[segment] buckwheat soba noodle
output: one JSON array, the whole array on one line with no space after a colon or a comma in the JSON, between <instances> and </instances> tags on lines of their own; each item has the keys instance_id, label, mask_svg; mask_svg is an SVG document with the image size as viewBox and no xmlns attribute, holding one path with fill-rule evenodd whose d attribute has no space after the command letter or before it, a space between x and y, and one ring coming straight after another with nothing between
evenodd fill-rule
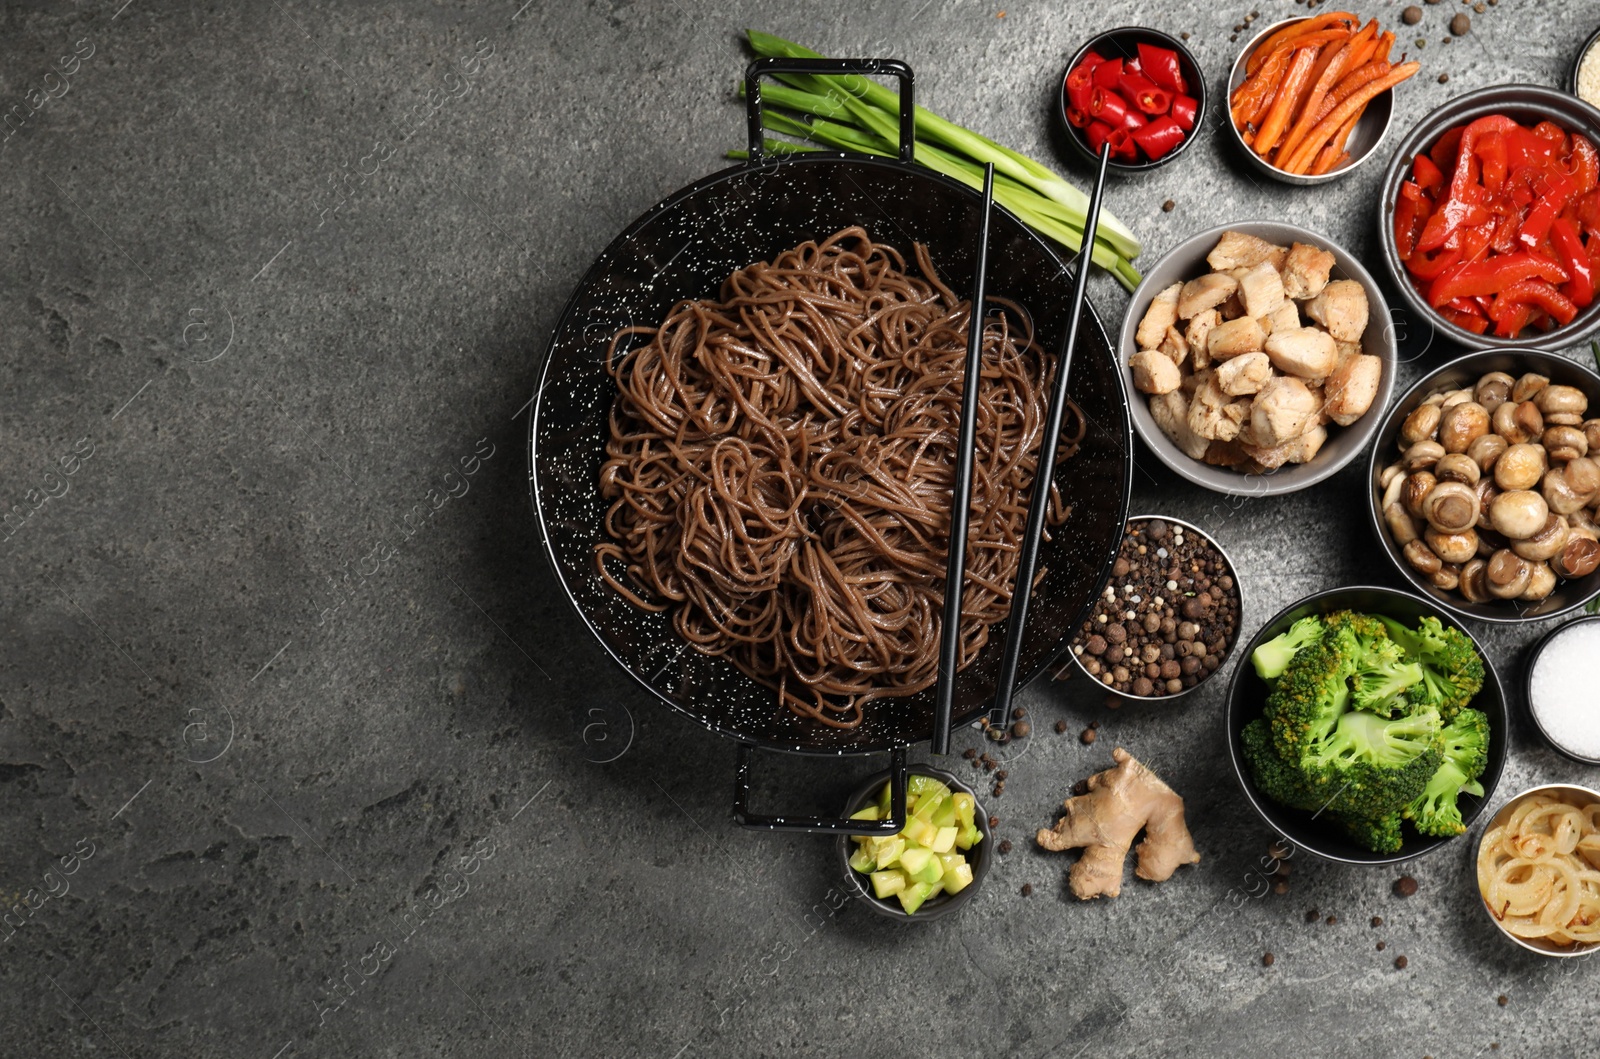
<instances>
[{"instance_id":1,"label":"buckwheat soba noodle","mask_svg":"<svg viewBox=\"0 0 1600 1059\"><path fill-rule=\"evenodd\" d=\"M833 727L855 727L874 699L914 694L935 684L969 306L940 281L923 245L915 245L915 273L895 249L853 227L741 269L721 284L720 299L679 302L659 327L628 327L613 336L608 364L617 387L601 481L609 540L595 547L600 576L634 607L669 612L675 629L694 649L727 658L797 713ZM1049 370L1024 312L1006 306L985 320L967 570L961 622L961 666L969 665L1008 610L1047 404ZM1060 456L1071 456L1086 432L1082 413L1072 406ZM1052 485L1050 523L1061 525L1069 513Z\"/></svg>"}]
</instances>

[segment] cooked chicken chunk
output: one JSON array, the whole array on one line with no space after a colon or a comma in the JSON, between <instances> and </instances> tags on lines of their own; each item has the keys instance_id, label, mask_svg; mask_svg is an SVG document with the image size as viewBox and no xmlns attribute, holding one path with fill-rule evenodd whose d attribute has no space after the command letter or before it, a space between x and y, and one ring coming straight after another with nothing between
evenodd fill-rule
<instances>
[{"instance_id":1,"label":"cooked chicken chunk","mask_svg":"<svg viewBox=\"0 0 1600 1059\"><path fill-rule=\"evenodd\" d=\"M1248 268L1267 261L1275 268L1282 268L1289 252L1286 248L1268 242L1255 236L1236 231L1230 230L1223 233L1216 246L1207 257L1208 264L1215 270L1220 271L1241 267Z\"/></svg>"},{"instance_id":2,"label":"cooked chicken chunk","mask_svg":"<svg viewBox=\"0 0 1600 1059\"><path fill-rule=\"evenodd\" d=\"M1175 365L1181 366L1189 353L1189 348L1183 334L1173 325L1167 329L1166 335L1158 348L1161 353L1169 357Z\"/></svg>"},{"instance_id":3,"label":"cooked chicken chunk","mask_svg":"<svg viewBox=\"0 0 1600 1059\"><path fill-rule=\"evenodd\" d=\"M1179 294L1184 284L1178 283L1164 289L1155 296L1136 330L1136 342L1140 349L1156 349L1165 337L1166 330L1177 322L1177 310Z\"/></svg>"},{"instance_id":4,"label":"cooked chicken chunk","mask_svg":"<svg viewBox=\"0 0 1600 1059\"><path fill-rule=\"evenodd\" d=\"M1329 334L1317 328L1303 327L1291 330L1277 331L1265 339L1264 348L1272 363L1279 371L1305 379L1320 379L1325 377L1337 366L1338 354L1335 342Z\"/></svg>"},{"instance_id":5,"label":"cooked chicken chunk","mask_svg":"<svg viewBox=\"0 0 1600 1059\"><path fill-rule=\"evenodd\" d=\"M1240 294L1244 302L1246 315L1258 318L1266 316L1277 310L1284 300L1285 290L1280 273L1269 263L1264 261L1244 272L1238 281Z\"/></svg>"},{"instance_id":6,"label":"cooked chicken chunk","mask_svg":"<svg viewBox=\"0 0 1600 1059\"><path fill-rule=\"evenodd\" d=\"M1187 423L1188 401L1181 391L1176 390L1165 394L1150 396L1149 405L1153 417L1160 428L1177 447L1192 459L1202 459L1210 444L1208 440L1193 433Z\"/></svg>"},{"instance_id":7,"label":"cooked chicken chunk","mask_svg":"<svg viewBox=\"0 0 1600 1059\"><path fill-rule=\"evenodd\" d=\"M1238 468L1251 462L1251 458L1240 441L1236 438L1231 441L1213 441L1209 444L1203 461L1209 465L1233 468Z\"/></svg>"},{"instance_id":8,"label":"cooked chicken chunk","mask_svg":"<svg viewBox=\"0 0 1600 1059\"><path fill-rule=\"evenodd\" d=\"M1292 330L1302 326L1298 310L1294 302L1285 298L1278 308L1269 314L1272 326L1267 330L1269 334L1274 332Z\"/></svg>"},{"instance_id":9,"label":"cooked chicken chunk","mask_svg":"<svg viewBox=\"0 0 1600 1059\"><path fill-rule=\"evenodd\" d=\"M1330 251L1314 246L1296 242L1291 248L1284 263L1282 277L1285 295L1290 298L1302 300L1312 298L1321 293L1329 280L1330 272L1335 263L1335 257Z\"/></svg>"},{"instance_id":10,"label":"cooked chicken chunk","mask_svg":"<svg viewBox=\"0 0 1600 1059\"><path fill-rule=\"evenodd\" d=\"M1237 437L1241 423L1248 416L1250 401L1234 401L1218 387L1216 378L1206 378L1197 390L1189 405L1187 419L1188 427L1193 433L1209 440L1229 441Z\"/></svg>"},{"instance_id":11,"label":"cooked chicken chunk","mask_svg":"<svg viewBox=\"0 0 1600 1059\"><path fill-rule=\"evenodd\" d=\"M1214 308L1226 301L1238 290L1238 283L1233 277L1219 273L1211 273L1184 284L1177 304L1177 314L1180 319L1189 319L1203 311Z\"/></svg>"},{"instance_id":12,"label":"cooked chicken chunk","mask_svg":"<svg viewBox=\"0 0 1600 1059\"><path fill-rule=\"evenodd\" d=\"M1376 356L1357 354L1342 359L1324 384L1325 397L1324 410L1330 420L1342 426L1347 426L1355 422L1370 409L1377 395L1382 373L1382 360Z\"/></svg>"},{"instance_id":13,"label":"cooked chicken chunk","mask_svg":"<svg viewBox=\"0 0 1600 1059\"><path fill-rule=\"evenodd\" d=\"M1353 280L1336 280L1328 283L1320 293L1304 305L1306 315L1324 326L1336 340L1358 342L1368 323L1368 301L1361 283Z\"/></svg>"},{"instance_id":14,"label":"cooked chicken chunk","mask_svg":"<svg viewBox=\"0 0 1600 1059\"><path fill-rule=\"evenodd\" d=\"M1272 368L1268 355L1263 352L1249 352L1221 362L1216 371L1216 379L1223 393L1233 396L1243 396L1257 393L1272 376Z\"/></svg>"},{"instance_id":15,"label":"cooked chicken chunk","mask_svg":"<svg viewBox=\"0 0 1600 1059\"><path fill-rule=\"evenodd\" d=\"M1310 462L1318 453L1328 437L1327 428L1317 425L1277 446L1265 447L1247 445L1243 446L1244 451L1267 471L1277 470L1286 464L1298 464Z\"/></svg>"},{"instance_id":16,"label":"cooked chicken chunk","mask_svg":"<svg viewBox=\"0 0 1600 1059\"><path fill-rule=\"evenodd\" d=\"M1212 328L1208 335L1207 353L1214 360L1221 360L1241 354L1261 350L1267 337L1259 323L1252 317L1241 317L1234 320L1229 320Z\"/></svg>"},{"instance_id":17,"label":"cooked chicken chunk","mask_svg":"<svg viewBox=\"0 0 1600 1059\"><path fill-rule=\"evenodd\" d=\"M1217 308L1224 321L1236 319L1244 315L1244 306L1243 299L1236 293L1231 296Z\"/></svg>"},{"instance_id":18,"label":"cooked chicken chunk","mask_svg":"<svg viewBox=\"0 0 1600 1059\"><path fill-rule=\"evenodd\" d=\"M1128 362L1133 374L1135 387L1141 392L1149 394L1164 394L1178 389L1182 382L1182 376L1177 365L1164 353L1154 350L1145 350L1134 353Z\"/></svg>"},{"instance_id":19,"label":"cooked chicken chunk","mask_svg":"<svg viewBox=\"0 0 1600 1059\"><path fill-rule=\"evenodd\" d=\"M1193 370L1198 371L1206 369L1211 361L1207 351L1209 333L1216 326L1222 322L1220 314L1214 309L1203 311L1189 320L1185 333L1185 338L1191 351Z\"/></svg>"},{"instance_id":20,"label":"cooked chicken chunk","mask_svg":"<svg viewBox=\"0 0 1600 1059\"><path fill-rule=\"evenodd\" d=\"M1251 435L1260 448L1274 448L1301 434L1319 410L1319 400L1301 379L1288 376L1274 376L1258 392L1252 405Z\"/></svg>"}]
</instances>

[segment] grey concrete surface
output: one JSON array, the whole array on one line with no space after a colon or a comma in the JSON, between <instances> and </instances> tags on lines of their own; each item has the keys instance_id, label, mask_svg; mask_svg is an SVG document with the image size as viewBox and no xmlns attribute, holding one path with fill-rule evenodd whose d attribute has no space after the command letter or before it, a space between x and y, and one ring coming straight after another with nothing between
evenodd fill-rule
<instances>
[{"instance_id":1,"label":"grey concrete surface","mask_svg":"<svg viewBox=\"0 0 1600 1059\"><path fill-rule=\"evenodd\" d=\"M1415 865L1417 897L1391 896L1397 873L1294 859L1290 894L1257 898L1251 871L1272 836L1239 795L1222 749L1220 683L1178 705L1109 712L1082 680L1028 689L1036 736L1011 749L999 834L1016 842L963 915L925 926L886 923L838 899L826 840L744 833L730 821L733 749L648 698L606 660L566 607L540 553L526 488L524 408L561 302L612 235L666 193L717 168L743 131L731 88L747 57L736 31L763 27L834 53L893 54L914 64L928 106L1085 179L1049 125L1046 102L1064 59L1090 31L1135 21L1186 32L1215 85L1232 59L1231 27L1255 7L1266 20L1304 10L1291 3L886 3L496 2L210 3L32 0L0 9L0 112L26 117L0 145L0 508L31 514L6 538L0 583L0 898L22 906L0 942L0 1054L19 1056L831 1056L1591 1056L1600 1033L1595 963L1541 961L1501 941L1476 907L1467 839ZM1392 581L1359 516L1359 470L1285 500L1231 502L1185 485L1143 456L1135 501L1211 527L1249 579L1249 628L1302 593L1355 580ZM1032 852L1027 838L1118 743L1153 762L1182 794L1204 861L1161 886L1132 882L1115 902L1077 904L1064 890L1069 857ZM1107 204L1146 240L1148 262L1190 231L1236 217L1286 217L1325 231L1378 269L1372 211L1380 164L1315 192L1261 183L1213 136L1173 167L1113 187ZM1452 94L1507 80L1559 84L1600 7L1502 0L1459 42L1441 44L1454 3L1425 7L1424 74L1400 93L1397 131ZM878 762L767 760L762 800L829 807ZM1600 771L1558 759L1519 719L1502 794L1550 779L1600 783ZM1487 631L1496 661L1513 681L1539 626ZM1449 352L1411 332L1407 380ZM1127 298L1102 276L1092 293L1112 321ZM1093 749L1050 728L1101 722ZM1362 7L1394 23L1401 3Z\"/></svg>"}]
</instances>

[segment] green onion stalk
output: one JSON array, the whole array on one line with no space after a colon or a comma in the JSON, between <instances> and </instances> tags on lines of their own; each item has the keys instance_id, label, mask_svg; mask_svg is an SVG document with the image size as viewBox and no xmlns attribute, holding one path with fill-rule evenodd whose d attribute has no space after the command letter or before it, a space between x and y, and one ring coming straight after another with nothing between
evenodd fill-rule
<instances>
[{"instance_id":1,"label":"green onion stalk","mask_svg":"<svg viewBox=\"0 0 1600 1059\"><path fill-rule=\"evenodd\" d=\"M995 164L995 199L1031 227L1075 252L1082 246L1088 196L1043 165L918 106L915 110L914 161L976 189L982 188L984 163ZM827 76L779 74L780 83L763 87L763 126L768 133L794 137L846 151L884 157L897 156L899 103L897 92L859 75ZM1104 209L1090 258L1132 291L1142 277L1130 260L1140 254L1140 243L1129 229ZM772 35L748 29L747 34L753 49L762 57L822 58L818 53ZM794 154L822 150L784 140L764 139L765 150L773 154ZM729 158L747 158L747 151L728 151Z\"/></svg>"}]
</instances>

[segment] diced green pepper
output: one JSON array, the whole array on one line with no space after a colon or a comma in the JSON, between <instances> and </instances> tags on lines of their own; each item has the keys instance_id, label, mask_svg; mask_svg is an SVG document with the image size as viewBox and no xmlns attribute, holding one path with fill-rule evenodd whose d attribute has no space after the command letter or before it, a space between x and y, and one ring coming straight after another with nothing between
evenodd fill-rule
<instances>
[{"instance_id":1,"label":"diced green pepper","mask_svg":"<svg viewBox=\"0 0 1600 1059\"><path fill-rule=\"evenodd\" d=\"M942 887L947 894L954 894L971 884L973 877L973 872L970 865L962 863L946 871L941 881Z\"/></svg>"},{"instance_id":2,"label":"diced green pepper","mask_svg":"<svg viewBox=\"0 0 1600 1059\"><path fill-rule=\"evenodd\" d=\"M876 839L868 845L872 850L878 869L886 869L896 865L907 845L905 837L898 835Z\"/></svg>"},{"instance_id":3,"label":"diced green pepper","mask_svg":"<svg viewBox=\"0 0 1600 1059\"><path fill-rule=\"evenodd\" d=\"M931 894L938 888L937 884L924 882L912 882L895 895L900 902L904 910L909 914L914 914Z\"/></svg>"},{"instance_id":4,"label":"diced green pepper","mask_svg":"<svg viewBox=\"0 0 1600 1059\"><path fill-rule=\"evenodd\" d=\"M937 829L930 823L923 819L913 816L908 819L902 832L910 841L920 846L931 846L937 837Z\"/></svg>"},{"instance_id":5,"label":"diced green pepper","mask_svg":"<svg viewBox=\"0 0 1600 1059\"><path fill-rule=\"evenodd\" d=\"M849 865L855 871L863 873L871 873L877 865L876 860L869 846L863 845L854 852L849 859Z\"/></svg>"},{"instance_id":6,"label":"diced green pepper","mask_svg":"<svg viewBox=\"0 0 1600 1059\"><path fill-rule=\"evenodd\" d=\"M982 834L974 824L969 824L959 830L955 840L955 847L962 850L968 850L982 840Z\"/></svg>"},{"instance_id":7,"label":"diced green pepper","mask_svg":"<svg viewBox=\"0 0 1600 1059\"><path fill-rule=\"evenodd\" d=\"M975 825L975 801L972 795L965 792L957 792L952 795L950 800L956 811L956 822L959 827L971 827Z\"/></svg>"},{"instance_id":8,"label":"diced green pepper","mask_svg":"<svg viewBox=\"0 0 1600 1059\"><path fill-rule=\"evenodd\" d=\"M953 849L958 835L958 829L952 826L938 828L934 839L928 847L936 853L948 853Z\"/></svg>"},{"instance_id":9,"label":"diced green pepper","mask_svg":"<svg viewBox=\"0 0 1600 1059\"><path fill-rule=\"evenodd\" d=\"M882 819L882 815L876 806L869 806L852 814L848 819L855 820L865 820L876 821Z\"/></svg>"},{"instance_id":10,"label":"diced green pepper","mask_svg":"<svg viewBox=\"0 0 1600 1059\"><path fill-rule=\"evenodd\" d=\"M882 870L873 872L870 876L875 896L881 899L886 899L899 893L905 889L908 880L904 872L897 870Z\"/></svg>"}]
</instances>

